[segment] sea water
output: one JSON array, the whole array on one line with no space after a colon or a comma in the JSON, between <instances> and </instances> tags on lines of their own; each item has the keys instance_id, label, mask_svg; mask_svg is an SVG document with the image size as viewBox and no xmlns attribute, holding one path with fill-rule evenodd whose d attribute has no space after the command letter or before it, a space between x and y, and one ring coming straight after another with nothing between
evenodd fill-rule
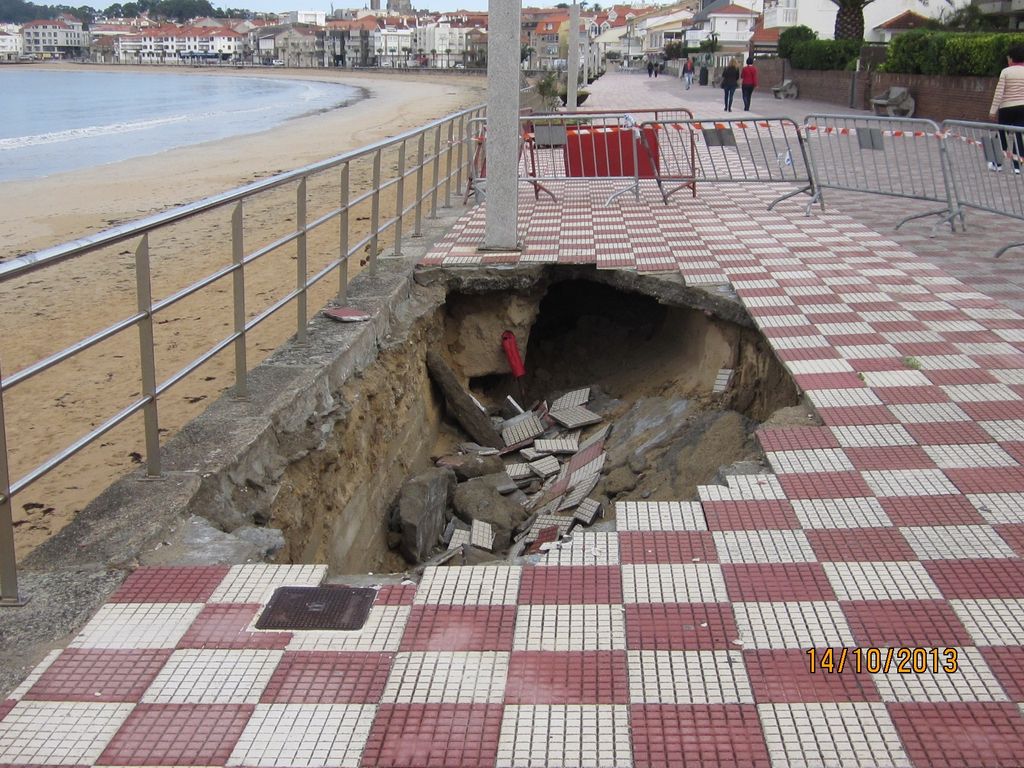
<instances>
[{"instance_id":1,"label":"sea water","mask_svg":"<svg viewBox=\"0 0 1024 768\"><path fill-rule=\"evenodd\" d=\"M152 73L50 70L9 66L0 68L0 182L35 178L84 169L193 144L266 130L296 116L338 107L359 97L358 89L338 84L291 79L156 72Z\"/></svg>"}]
</instances>

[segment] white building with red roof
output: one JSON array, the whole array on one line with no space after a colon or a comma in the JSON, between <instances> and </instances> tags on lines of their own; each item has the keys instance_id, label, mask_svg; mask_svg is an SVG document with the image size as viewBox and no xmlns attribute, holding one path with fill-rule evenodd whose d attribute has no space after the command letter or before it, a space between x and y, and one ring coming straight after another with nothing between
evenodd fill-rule
<instances>
[{"instance_id":1,"label":"white building with red roof","mask_svg":"<svg viewBox=\"0 0 1024 768\"><path fill-rule=\"evenodd\" d=\"M138 34L116 37L115 56L118 61L125 63L165 63L192 62L198 59L236 60L242 58L246 36L225 27L178 26L171 24L165 25L144 30Z\"/></svg>"},{"instance_id":2,"label":"white building with red roof","mask_svg":"<svg viewBox=\"0 0 1024 768\"><path fill-rule=\"evenodd\" d=\"M67 14L56 19L41 19L30 22L22 26L22 41L23 53L41 58L61 58L82 56L89 48L89 34L83 30L82 23Z\"/></svg>"},{"instance_id":3,"label":"white building with red roof","mask_svg":"<svg viewBox=\"0 0 1024 768\"><path fill-rule=\"evenodd\" d=\"M20 32L11 32L0 30L0 61L13 61L18 59L22 54L23 39Z\"/></svg>"}]
</instances>

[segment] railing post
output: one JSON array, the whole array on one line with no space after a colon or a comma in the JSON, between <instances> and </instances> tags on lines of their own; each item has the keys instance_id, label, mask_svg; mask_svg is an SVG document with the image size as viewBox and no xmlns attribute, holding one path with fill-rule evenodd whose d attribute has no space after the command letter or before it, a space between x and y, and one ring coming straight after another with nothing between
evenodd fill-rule
<instances>
[{"instance_id":1,"label":"railing post","mask_svg":"<svg viewBox=\"0 0 1024 768\"><path fill-rule=\"evenodd\" d=\"M296 220L298 236L296 241L297 247L296 271L297 303L297 342L306 344L307 338L307 237L306 233L307 219L307 180L305 176L299 180L296 198Z\"/></svg>"},{"instance_id":2,"label":"railing post","mask_svg":"<svg viewBox=\"0 0 1024 768\"><path fill-rule=\"evenodd\" d=\"M423 190L425 167L424 168L425 150L425 131L419 134L416 187L415 225L413 237L422 237L422 222Z\"/></svg>"},{"instance_id":3,"label":"railing post","mask_svg":"<svg viewBox=\"0 0 1024 768\"><path fill-rule=\"evenodd\" d=\"M437 199L439 183L440 165L441 127L437 126L435 130L435 136L433 157L432 162L433 168L432 177L431 200L431 212L429 218L434 219L438 218L437 213Z\"/></svg>"},{"instance_id":4,"label":"railing post","mask_svg":"<svg viewBox=\"0 0 1024 768\"><path fill-rule=\"evenodd\" d=\"M466 168L464 166L464 159L466 136L467 117L464 113L459 120L459 125L456 160L456 178L461 186L462 179L467 178Z\"/></svg>"},{"instance_id":5,"label":"railing post","mask_svg":"<svg viewBox=\"0 0 1024 768\"><path fill-rule=\"evenodd\" d=\"M448 133L446 155L446 170L444 200L444 208L451 208L451 194L453 163L454 120L448 120Z\"/></svg>"},{"instance_id":6,"label":"railing post","mask_svg":"<svg viewBox=\"0 0 1024 768\"><path fill-rule=\"evenodd\" d=\"M10 481L3 406L2 375L0 373L0 607L14 607L24 605L27 600L20 598L18 590L16 557L14 541L13 510L10 487Z\"/></svg>"},{"instance_id":7,"label":"railing post","mask_svg":"<svg viewBox=\"0 0 1024 768\"><path fill-rule=\"evenodd\" d=\"M155 348L154 341L149 243L149 233L143 235L135 252L138 309L144 316L139 323L140 358L142 381L142 394L148 399L143 408L146 447L147 477L158 477L161 473L161 464L156 383Z\"/></svg>"},{"instance_id":8,"label":"railing post","mask_svg":"<svg viewBox=\"0 0 1024 768\"><path fill-rule=\"evenodd\" d=\"M381 150L378 149L374 156L372 179L373 194L371 200L371 235L369 259L370 274L374 275L377 271L377 258L379 243L380 194L381 170Z\"/></svg>"},{"instance_id":9,"label":"railing post","mask_svg":"<svg viewBox=\"0 0 1024 768\"><path fill-rule=\"evenodd\" d=\"M402 255L401 247L402 243L404 212L404 194L406 167L406 142L404 139L399 146L398 173L396 196L396 216L394 250L394 254L397 258Z\"/></svg>"},{"instance_id":10,"label":"railing post","mask_svg":"<svg viewBox=\"0 0 1024 768\"><path fill-rule=\"evenodd\" d=\"M239 201L234 208L232 215L232 259L236 269L233 274L233 293L234 331L238 336L234 343L235 371L236 382L234 394L236 398L243 399L248 397L247 376L246 323L245 300L244 255L243 203Z\"/></svg>"},{"instance_id":11,"label":"railing post","mask_svg":"<svg viewBox=\"0 0 1024 768\"><path fill-rule=\"evenodd\" d=\"M347 299L349 247L349 201L350 169L349 162L344 162L341 168L340 184L339 249L340 253L339 274L338 301L344 303Z\"/></svg>"}]
</instances>

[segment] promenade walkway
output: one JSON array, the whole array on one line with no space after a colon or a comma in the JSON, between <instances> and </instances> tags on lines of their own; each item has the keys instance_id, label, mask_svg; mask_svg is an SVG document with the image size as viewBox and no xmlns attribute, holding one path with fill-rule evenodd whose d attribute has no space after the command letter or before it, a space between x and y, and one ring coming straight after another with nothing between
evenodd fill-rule
<instances>
[{"instance_id":1,"label":"promenade walkway","mask_svg":"<svg viewBox=\"0 0 1024 768\"><path fill-rule=\"evenodd\" d=\"M523 195L524 254L481 255L465 245L478 240L479 214L471 211L425 261L453 265L539 261L581 263L680 274L691 284L730 284L823 421L823 427L762 429L758 436L774 472L699 488L699 499L620 503L613 531L581 532L534 567L429 568L419 585L381 587L366 626L356 633L260 632L250 626L276 586L320 583L323 566L262 566L137 570L73 641L51 655L0 707L0 765L463 766L701 766L1020 767L1024 755L1024 316L999 298L1017 291L1013 255L994 265L979 235L938 236L957 243L955 257L921 247L929 225L911 225L912 234L878 233L869 222L905 205L853 196L808 219L797 201L766 213L775 189L720 186L664 205L649 195L605 208L603 195L568 200L563 212ZM618 75L597 82L594 108L690 105L701 116L722 116L711 88L685 94L678 80ZM754 103L769 116L808 105L768 101L762 92Z\"/></svg>"}]
</instances>

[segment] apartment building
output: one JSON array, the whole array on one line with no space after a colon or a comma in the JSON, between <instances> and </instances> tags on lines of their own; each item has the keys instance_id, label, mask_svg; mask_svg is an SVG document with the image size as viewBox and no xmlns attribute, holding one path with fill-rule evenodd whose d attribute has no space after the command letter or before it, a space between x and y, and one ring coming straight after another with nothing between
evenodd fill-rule
<instances>
[{"instance_id":1,"label":"apartment building","mask_svg":"<svg viewBox=\"0 0 1024 768\"><path fill-rule=\"evenodd\" d=\"M697 13L693 18L690 26L685 29L683 39L689 49L695 49L703 42L714 39L716 50L713 56L715 66L722 66L732 58L745 57L760 13L756 10L749 7L732 3L727 0L716 0Z\"/></svg>"},{"instance_id":2,"label":"apartment building","mask_svg":"<svg viewBox=\"0 0 1024 768\"><path fill-rule=\"evenodd\" d=\"M202 59L239 60L244 58L246 36L231 29L187 26L166 25L145 30L138 34L115 37L114 52L115 59L122 63L165 63L186 62Z\"/></svg>"},{"instance_id":3,"label":"apartment building","mask_svg":"<svg viewBox=\"0 0 1024 768\"><path fill-rule=\"evenodd\" d=\"M23 47L22 48L23 39L19 31L11 32L0 30L0 61L15 61L22 55Z\"/></svg>"},{"instance_id":4,"label":"apartment building","mask_svg":"<svg viewBox=\"0 0 1024 768\"><path fill-rule=\"evenodd\" d=\"M36 20L22 26L22 53L40 58L56 58L79 57L87 53L89 45L89 35L83 28L82 23L73 17L64 15L55 20Z\"/></svg>"},{"instance_id":5,"label":"apartment building","mask_svg":"<svg viewBox=\"0 0 1024 768\"><path fill-rule=\"evenodd\" d=\"M437 21L416 27L412 37L414 50L421 64L430 67L447 68L463 61L466 48L466 36L469 29L462 27L454 27L447 16L440 16Z\"/></svg>"}]
</instances>

